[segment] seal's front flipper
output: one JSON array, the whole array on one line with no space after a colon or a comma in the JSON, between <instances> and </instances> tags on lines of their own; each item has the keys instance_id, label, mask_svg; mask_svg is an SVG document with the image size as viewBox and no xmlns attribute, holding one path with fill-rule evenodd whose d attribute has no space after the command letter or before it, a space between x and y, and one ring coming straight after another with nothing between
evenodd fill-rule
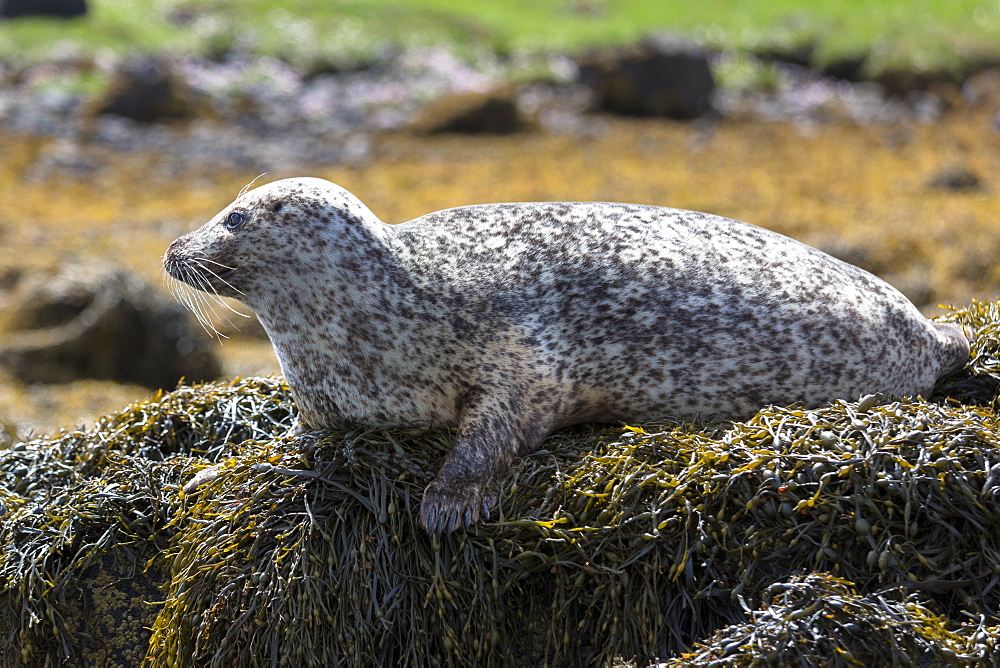
<instances>
[{"instance_id":1,"label":"seal's front flipper","mask_svg":"<svg viewBox=\"0 0 1000 668\"><path fill-rule=\"evenodd\" d=\"M450 533L459 528L469 528L481 518L485 519L498 501L500 486L515 456L535 451L551 425L543 421L539 414L526 410L522 396L504 401L486 399L468 407L463 411L453 448L435 478L425 490L420 509L420 524L431 534Z\"/></svg>"},{"instance_id":2,"label":"seal's front flipper","mask_svg":"<svg viewBox=\"0 0 1000 668\"><path fill-rule=\"evenodd\" d=\"M463 479L453 478L446 483L437 478L425 489L420 510L420 522L424 529L433 534L449 534L459 528L468 528L479 520L488 518L490 510L496 503L499 493L499 485L483 479Z\"/></svg>"}]
</instances>

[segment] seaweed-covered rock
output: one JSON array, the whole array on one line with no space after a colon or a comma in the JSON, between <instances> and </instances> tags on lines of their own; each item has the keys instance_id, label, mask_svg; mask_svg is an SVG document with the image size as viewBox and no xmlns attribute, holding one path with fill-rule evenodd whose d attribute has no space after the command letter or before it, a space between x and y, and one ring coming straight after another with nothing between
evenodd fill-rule
<instances>
[{"instance_id":1,"label":"seaweed-covered rock","mask_svg":"<svg viewBox=\"0 0 1000 668\"><path fill-rule=\"evenodd\" d=\"M93 105L97 113L120 116L136 121L149 123L175 119L183 119L195 116L200 112L198 95L175 69L170 60L160 57L135 57L123 63L115 72L105 92Z\"/></svg>"},{"instance_id":2,"label":"seaweed-covered rock","mask_svg":"<svg viewBox=\"0 0 1000 668\"><path fill-rule=\"evenodd\" d=\"M184 501L177 493L180 484L202 462L230 456L245 439L265 440L287 430L292 410L287 387L273 381L243 381L220 387L183 388L102 419L91 431L67 433L53 440L21 443L0 450L0 662L4 665L74 665L137 666L146 658L151 627L162 608L163 591L169 579L169 563L162 558L176 530L170 525L182 510Z\"/></svg>"},{"instance_id":3,"label":"seaweed-covered rock","mask_svg":"<svg viewBox=\"0 0 1000 668\"><path fill-rule=\"evenodd\" d=\"M446 96L427 107L413 125L415 131L431 134L452 133L461 134L510 134L527 128L529 124L526 118L521 114L513 90L499 90L488 93L469 93Z\"/></svg>"},{"instance_id":4,"label":"seaweed-covered rock","mask_svg":"<svg viewBox=\"0 0 1000 668\"><path fill-rule=\"evenodd\" d=\"M579 81L593 89L598 109L626 115L659 115L685 120L699 117L711 112L715 83L706 51L692 44L667 35L647 39L629 49L592 53L581 60L579 67Z\"/></svg>"},{"instance_id":5,"label":"seaweed-covered rock","mask_svg":"<svg viewBox=\"0 0 1000 668\"><path fill-rule=\"evenodd\" d=\"M799 663L821 655L828 665L904 660L996 664L1000 618L1000 419L994 410L1000 369L1000 302L971 305L948 318L977 331L970 367L941 383L933 401L870 396L817 409L769 407L747 422L728 425L656 424L629 427L587 426L561 431L511 469L495 518L447 538L430 538L416 523L421 494L447 452L450 434L416 429L361 429L286 437L295 414L286 385L272 378L182 388L104 418L94 429L0 449L0 663L31 665L101 659L119 665L140 654L156 665L464 665L605 665L618 662ZM212 463L221 463L220 475L192 495L180 490L193 473ZM108 565L117 565L111 589L132 594L105 597L82 617L80 601L108 586ZM115 619L143 621L119 630ZM153 607L135 608L136 591L146 601Z\"/></svg>"},{"instance_id":6,"label":"seaweed-covered rock","mask_svg":"<svg viewBox=\"0 0 1000 668\"><path fill-rule=\"evenodd\" d=\"M220 368L207 337L192 325L184 308L156 291L139 277L123 269L94 264L67 264L59 274L26 276L11 290L0 321L0 366L23 383L60 383L82 378L110 379L154 388L173 387L182 376L194 381L218 377Z\"/></svg>"},{"instance_id":7,"label":"seaweed-covered rock","mask_svg":"<svg viewBox=\"0 0 1000 668\"><path fill-rule=\"evenodd\" d=\"M813 573L770 585L765 592L761 610L751 611L752 621L722 629L690 651L661 666L719 666L721 661L727 666L773 665L804 666L810 665L903 666L996 664L1000 657L996 643L986 636L991 630L977 626L975 632L957 633L950 629L947 620L925 607L914 594L901 597L878 592L861 597L847 581L824 574Z\"/></svg>"}]
</instances>

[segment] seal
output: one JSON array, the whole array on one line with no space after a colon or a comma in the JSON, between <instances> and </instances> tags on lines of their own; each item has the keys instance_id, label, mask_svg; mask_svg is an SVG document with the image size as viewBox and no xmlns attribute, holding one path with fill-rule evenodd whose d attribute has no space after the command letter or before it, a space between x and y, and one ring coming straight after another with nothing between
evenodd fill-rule
<instances>
[{"instance_id":1,"label":"seal","mask_svg":"<svg viewBox=\"0 0 1000 668\"><path fill-rule=\"evenodd\" d=\"M302 428L343 428L355 425L405 425L417 421L456 429L453 447L422 498L419 521L431 533L450 532L488 515L514 457L533 451L552 430L585 421L640 421L673 415L744 419L768 404L816 406L873 392L899 396L928 395L939 378L962 367L969 356L969 343L958 327L928 321L901 293L871 274L775 232L714 215L660 207L612 203L515 203L468 206L435 212L399 225L385 224L348 191L318 178L280 180L245 193L203 226L171 243L163 264L172 277L204 292L238 299L254 311L269 336L297 404Z\"/></svg>"}]
</instances>

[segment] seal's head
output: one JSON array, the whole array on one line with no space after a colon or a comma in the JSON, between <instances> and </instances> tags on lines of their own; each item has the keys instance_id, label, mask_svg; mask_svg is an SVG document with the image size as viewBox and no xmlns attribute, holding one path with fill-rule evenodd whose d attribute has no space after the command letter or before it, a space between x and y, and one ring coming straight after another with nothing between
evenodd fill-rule
<instances>
[{"instance_id":1,"label":"seal's head","mask_svg":"<svg viewBox=\"0 0 1000 668\"><path fill-rule=\"evenodd\" d=\"M382 223L352 194L330 182L317 178L295 178L277 181L240 194L235 201L200 228L175 240L167 250L163 262L166 272L173 278L208 294L238 299L257 311L275 297L273 287L289 280L299 280L317 265L318 254L329 255L338 247L347 247L360 235L378 235ZM182 298L194 309L198 305Z\"/></svg>"}]
</instances>

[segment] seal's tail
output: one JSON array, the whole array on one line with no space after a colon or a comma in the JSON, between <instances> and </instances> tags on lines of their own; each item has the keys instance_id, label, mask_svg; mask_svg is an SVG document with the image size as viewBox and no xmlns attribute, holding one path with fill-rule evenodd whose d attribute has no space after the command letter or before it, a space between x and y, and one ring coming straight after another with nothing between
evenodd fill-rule
<instances>
[{"instance_id":1,"label":"seal's tail","mask_svg":"<svg viewBox=\"0 0 1000 668\"><path fill-rule=\"evenodd\" d=\"M961 327L951 323L938 323L933 323L943 345L942 369L939 375L940 378L962 369L968 362L970 358L970 341L973 337L971 332L968 332Z\"/></svg>"}]
</instances>

